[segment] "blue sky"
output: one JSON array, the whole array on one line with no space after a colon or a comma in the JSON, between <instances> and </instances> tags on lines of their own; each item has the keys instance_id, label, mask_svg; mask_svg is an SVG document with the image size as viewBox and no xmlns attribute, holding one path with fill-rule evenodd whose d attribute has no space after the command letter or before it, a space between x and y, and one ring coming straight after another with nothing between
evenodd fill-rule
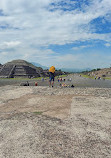
<instances>
[{"instance_id":1,"label":"blue sky","mask_svg":"<svg viewBox=\"0 0 111 158\"><path fill-rule=\"evenodd\" d=\"M53 65L59 68L102 68L111 66L111 0L31 0L0 0L0 63L4 64L9 61L16 59L21 59L26 60L30 62L36 62L45 66L49 66Z\"/></svg>"}]
</instances>

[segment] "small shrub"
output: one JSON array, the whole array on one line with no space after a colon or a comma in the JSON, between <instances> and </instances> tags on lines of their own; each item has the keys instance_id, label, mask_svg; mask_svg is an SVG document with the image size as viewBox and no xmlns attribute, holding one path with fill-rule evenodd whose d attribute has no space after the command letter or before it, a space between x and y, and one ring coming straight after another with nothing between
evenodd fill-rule
<instances>
[{"instance_id":1,"label":"small shrub","mask_svg":"<svg viewBox=\"0 0 111 158\"><path fill-rule=\"evenodd\" d=\"M41 115L43 113L41 112L34 112L34 114Z\"/></svg>"}]
</instances>

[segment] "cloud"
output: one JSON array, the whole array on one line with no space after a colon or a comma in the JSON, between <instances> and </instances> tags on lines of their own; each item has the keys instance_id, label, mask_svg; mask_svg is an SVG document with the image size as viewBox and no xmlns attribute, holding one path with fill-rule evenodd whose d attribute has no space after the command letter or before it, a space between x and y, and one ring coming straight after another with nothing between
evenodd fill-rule
<instances>
[{"instance_id":1,"label":"cloud","mask_svg":"<svg viewBox=\"0 0 111 158\"><path fill-rule=\"evenodd\" d=\"M73 47L72 50L78 50L90 47L92 47L92 45L81 45L83 46Z\"/></svg>"},{"instance_id":2,"label":"cloud","mask_svg":"<svg viewBox=\"0 0 111 158\"><path fill-rule=\"evenodd\" d=\"M22 43L19 41L12 41L8 42L2 42L4 43L0 44L0 48L2 49L13 48L18 46Z\"/></svg>"},{"instance_id":3,"label":"cloud","mask_svg":"<svg viewBox=\"0 0 111 158\"><path fill-rule=\"evenodd\" d=\"M76 1L66 0L68 1L60 0L37 0L33 1L27 0L0 0L0 9L2 13L0 16L0 46L1 52L9 52L10 59L19 58L30 60L38 60L42 63L46 63L44 59L47 59L47 65L50 60L56 63L58 57L63 63L72 60L72 54L63 55L59 54L47 48L51 45L63 45L72 43L77 41L100 40L106 41L107 43L111 43L111 33L107 34L104 33L102 34L97 33L96 30L95 25L91 23L95 18L104 17L104 19L110 21L111 7L111 0L89 0L88 2L84 1L79 5L80 2L78 0ZM3 55L5 61L9 59L7 54L7 57ZM80 49L87 47L85 46L80 46ZM72 48L77 50L77 47ZM108 46L108 44L105 45ZM41 48L44 47L44 49ZM55 58L55 60L52 59Z\"/></svg>"},{"instance_id":4,"label":"cloud","mask_svg":"<svg viewBox=\"0 0 111 158\"><path fill-rule=\"evenodd\" d=\"M1 23L5 25L8 24L9 28L9 33L7 30L7 34L10 34L10 29L12 29L12 34L13 36L17 35L20 40L21 38L21 33L23 36L24 40L33 41L37 44L46 45L55 44L59 44L64 45L62 44L70 43L77 40L87 40L97 38L98 34L94 36L92 33L92 30L90 30L90 23L92 20L101 16L104 16L111 11L108 9L111 7L111 3L107 0L107 4L109 4L109 6L106 5L106 0L101 1L97 0L97 2L93 1L93 3L90 3L84 10L84 12L76 9L67 11L61 10L61 8L55 10L55 11L51 12L48 8L53 1L51 0L39 0L35 1L23 0L10 0L10 4L8 0L1 0L1 9L7 16L2 17ZM64 2L62 0L58 1L59 0L55 0L56 6L60 6L60 2ZM73 2L69 1L65 4L65 6L69 6L70 2L71 4ZM18 28L21 30L15 30L12 28ZM4 37L5 35L5 31L3 35Z\"/></svg>"},{"instance_id":5,"label":"cloud","mask_svg":"<svg viewBox=\"0 0 111 158\"><path fill-rule=\"evenodd\" d=\"M56 53L49 49L45 49L45 50L41 48L32 48L30 51L30 47L26 46L28 47L23 46L21 47L17 47L13 49L11 48L5 48L0 50L0 58L3 60L1 60L2 62L1 63L3 64L7 62L8 61L14 60L17 59L21 59L29 61L39 62L40 63L42 62L44 64L48 64L44 61L48 59L50 60L50 56L52 58L55 53L56 55ZM8 55L8 60L7 58Z\"/></svg>"},{"instance_id":6,"label":"cloud","mask_svg":"<svg viewBox=\"0 0 111 158\"><path fill-rule=\"evenodd\" d=\"M106 47L110 47L111 45L110 43L106 43L105 45Z\"/></svg>"}]
</instances>

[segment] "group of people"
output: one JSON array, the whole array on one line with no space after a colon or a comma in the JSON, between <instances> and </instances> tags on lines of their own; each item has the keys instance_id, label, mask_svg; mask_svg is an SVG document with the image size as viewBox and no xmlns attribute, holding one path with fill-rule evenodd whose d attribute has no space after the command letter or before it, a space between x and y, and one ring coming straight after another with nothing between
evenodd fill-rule
<instances>
[{"instance_id":1,"label":"group of people","mask_svg":"<svg viewBox=\"0 0 111 158\"><path fill-rule=\"evenodd\" d=\"M49 70L49 86L52 87L54 86L55 72L55 67L53 66L51 66ZM58 86L63 87L70 87L69 85L65 83L66 79L61 77L58 77L58 83L60 83L60 85ZM24 83L19 84L22 86L29 86L29 82L28 81ZM38 86L38 82L36 80L35 85L36 86ZM42 78L41 81L44 82L44 78ZM71 78L66 81L71 81L72 79ZM74 87L74 85L70 86L73 87Z\"/></svg>"},{"instance_id":2,"label":"group of people","mask_svg":"<svg viewBox=\"0 0 111 158\"><path fill-rule=\"evenodd\" d=\"M49 86L52 87L54 86L55 72L55 67L53 66L51 66L49 70ZM70 86L64 83L66 80L65 78L59 77L58 80L59 84L60 82L60 87L68 87ZM29 82L28 81L26 82L19 85L28 86L29 86ZM35 86L38 86L38 82L35 82ZM41 80L43 83L44 79L44 78L42 78ZM67 80L69 81L73 80L71 79L71 78Z\"/></svg>"},{"instance_id":3,"label":"group of people","mask_svg":"<svg viewBox=\"0 0 111 158\"><path fill-rule=\"evenodd\" d=\"M53 66L52 65L49 69L49 86L52 87L54 86L55 74L55 67ZM60 84L60 86L64 87L68 87L70 86L62 82L65 82L67 80L64 78L60 77L59 76L58 81ZM69 79L68 80L68 81L72 81L72 78L71 78ZM35 86L37 86L37 82L35 82ZM44 81L44 78L42 78L42 81Z\"/></svg>"},{"instance_id":4,"label":"group of people","mask_svg":"<svg viewBox=\"0 0 111 158\"><path fill-rule=\"evenodd\" d=\"M52 86L53 88L54 84L54 79L55 67L53 65L51 68L50 66L49 73L49 86ZM64 79L61 77L59 77L58 80L59 83L60 81L60 86L64 87L68 87L70 86L64 83L62 83L63 80L65 82L66 79L64 77ZM67 80L71 82L72 80L72 79L71 77L70 79ZM72 88L74 88L74 85L71 85Z\"/></svg>"},{"instance_id":5,"label":"group of people","mask_svg":"<svg viewBox=\"0 0 111 158\"><path fill-rule=\"evenodd\" d=\"M64 81L65 83L65 78L64 80L61 76L59 79L58 77L58 82L60 82Z\"/></svg>"},{"instance_id":6,"label":"group of people","mask_svg":"<svg viewBox=\"0 0 111 158\"><path fill-rule=\"evenodd\" d=\"M53 66L51 66L49 70L49 86L51 87L52 86L53 88L54 84L54 78L55 74L54 76L55 71L55 67ZM39 83L35 82L35 86L39 85L37 84ZM41 81L44 82L44 78L42 78Z\"/></svg>"}]
</instances>

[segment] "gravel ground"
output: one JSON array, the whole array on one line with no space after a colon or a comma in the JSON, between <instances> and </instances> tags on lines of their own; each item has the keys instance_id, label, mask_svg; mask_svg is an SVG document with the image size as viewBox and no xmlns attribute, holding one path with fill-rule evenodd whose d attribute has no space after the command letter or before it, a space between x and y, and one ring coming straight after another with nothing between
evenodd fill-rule
<instances>
[{"instance_id":1,"label":"gravel ground","mask_svg":"<svg viewBox=\"0 0 111 158\"><path fill-rule=\"evenodd\" d=\"M0 158L110 158L111 156L111 88L61 88L51 88L47 86L32 86L26 87L9 85L0 87Z\"/></svg>"},{"instance_id":2,"label":"gravel ground","mask_svg":"<svg viewBox=\"0 0 111 158\"><path fill-rule=\"evenodd\" d=\"M104 79L98 80L92 79L81 77L77 74L73 74L75 75L70 75L64 78L66 78L66 81L61 83L65 83L70 86L73 84L76 87L89 87L104 88L111 88L111 80L102 80ZM49 86L49 82L48 79L43 82L41 80L29 79L24 79L26 80L22 79L0 79L0 86L11 85L16 85L18 86L22 83L26 83L24 82L28 81L30 86L35 86L35 82L38 82L38 86ZM55 87L57 87L61 84L57 82L57 79L55 79ZM71 82L67 80L70 78L73 80Z\"/></svg>"}]
</instances>

